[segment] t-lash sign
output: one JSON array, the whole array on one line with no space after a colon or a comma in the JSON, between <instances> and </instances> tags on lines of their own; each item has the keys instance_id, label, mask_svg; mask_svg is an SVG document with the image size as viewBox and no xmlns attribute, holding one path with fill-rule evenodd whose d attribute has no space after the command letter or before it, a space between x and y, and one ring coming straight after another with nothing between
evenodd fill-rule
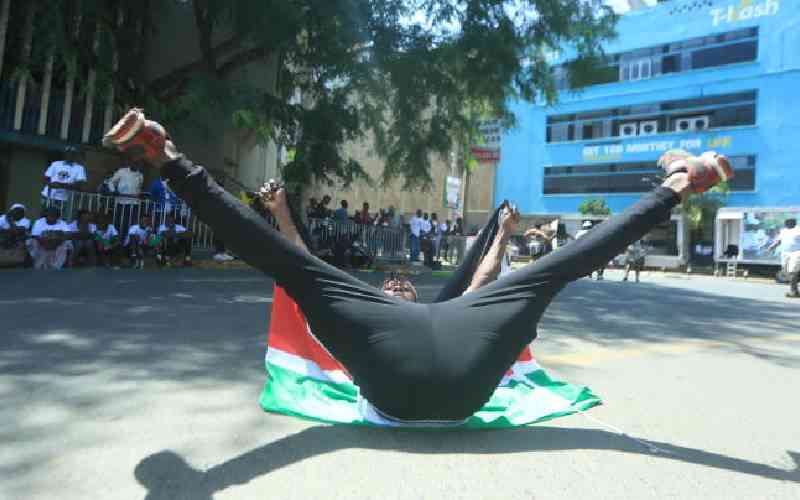
<instances>
[{"instance_id":1,"label":"t-lash sign","mask_svg":"<svg viewBox=\"0 0 800 500\"><path fill-rule=\"evenodd\" d=\"M712 18L712 25L717 26L729 24L737 22L765 16L775 16L778 12L780 8L780 0L765 0L761 1L749 0L741 0L738 2L722 7L713 8L709 12Z\"/></svg>"}]
</instances>

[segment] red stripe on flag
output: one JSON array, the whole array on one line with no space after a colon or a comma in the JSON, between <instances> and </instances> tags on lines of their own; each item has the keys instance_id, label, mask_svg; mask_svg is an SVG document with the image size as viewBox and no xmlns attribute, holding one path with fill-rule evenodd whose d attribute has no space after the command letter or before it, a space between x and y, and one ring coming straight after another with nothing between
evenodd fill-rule
<instances>
[{"instance_id":1,"label":"red stripe on flag","mask_svg":"<svg viewBox=\"0 0 800 500\"><path fill-rule=\"evenodd\" d=\"M274 291L268 338L268 348L275 348L288 353L293 354L316 363L323 370L340 370L346 372L345 368L329 353L323 347L309 332L306 320L300 308L282 288L275 286Z\"/></svg>"},{"instance_id":2,"label":"red stripe on flag","mask_svg":"<svg viewBox=\"0 0 800 500\"><path fill-rule=\"evenodd\" d=\"M532 350L530 346L526 346L522 351L519 356L518 355L517 361L525 362L532 361L533 359L533 355Z\"/></svg>"}]
</instances>

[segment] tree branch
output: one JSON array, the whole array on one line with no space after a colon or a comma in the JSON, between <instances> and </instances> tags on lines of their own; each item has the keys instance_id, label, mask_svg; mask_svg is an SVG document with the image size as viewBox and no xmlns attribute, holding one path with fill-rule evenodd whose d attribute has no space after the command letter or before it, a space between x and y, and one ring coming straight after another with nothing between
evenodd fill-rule
<instances>
[{"instance_id":1,"label":"tree branch","mask_svg":"<svg viewBox=\"0 0 800 500\"><path fill-rule=\"evenodd\" d=\"M203 55L203 59L207 72L212 75L216 73L216 59L211 42L213 26L209 17L209 10L207 0L194 0L192 3L194 10L195 23L197 28L200 48Z\"/></svg>"},{"instance_id":2,"label":"tree branch","mask_svg":"<svg viewBox=\"0 0 800 500\"><path fill-rule=\"evenodd\" d=\"M192 73L202 69L206 63L204 59L200 59L179 67L168 73L153 80L149 83L149 87L157 91L180 84L188 76ZM215 59L236 48L242 43L242 35L237 35L218 45L212 49Z\"/></svg>"},{"instance_id":3,"label":"tree branch","mask_svg":"<svg viewBox=\"0 0 800 500\"><path fill-rule=\"evenodd\" d=\"M232 72L241 67L257 60L266 58L272 54L275 50L262 46L260 46L237 53L220 66L217 72L218 76L223 77L227 76Z\"/></svg>"}]
</instances>

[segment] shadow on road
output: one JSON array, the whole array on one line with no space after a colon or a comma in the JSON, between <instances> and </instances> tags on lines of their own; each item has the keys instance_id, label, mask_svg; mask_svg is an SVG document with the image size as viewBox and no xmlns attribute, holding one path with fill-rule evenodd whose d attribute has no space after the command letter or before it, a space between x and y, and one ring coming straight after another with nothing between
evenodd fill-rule
<instances>
[{"instance_id":1,"label":"shadow on road","mask_svg":"<svg viewBox=\"0 0 800 500\"><path fill-rule=\"evenodd\" d=\"M135 477L148 491L145 500L172 500L178 498L211 499L213 494L231 486L245 483L284 467L318 455L344 449L387 450L421 454L486 454L542 452L572 450L612 450L626 453L641 454L771 479L800 483L800 453L787 452L795 464L794 470L788 470L697 449L652 441L645 441L667 452L654 454L629 438L602 430L557 428L540 426L502 431L453 431L437 433L390 429L377 429L341 426L316 426L260 447L204 471L192 468L183 457L171 451L163 451L144 458L135 468Z\"/></svg>"}]
</instances>

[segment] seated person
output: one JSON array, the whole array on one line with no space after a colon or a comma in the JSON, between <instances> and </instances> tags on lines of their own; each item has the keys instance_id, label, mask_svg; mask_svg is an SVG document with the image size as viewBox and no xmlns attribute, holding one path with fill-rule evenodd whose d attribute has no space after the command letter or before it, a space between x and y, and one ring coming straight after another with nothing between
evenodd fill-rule
<instances>
[{"instance_id":1,"label":"seated person","mask_svg":"<svg viewBox=\"0 0 800 500\"><path fill-rule=\"evenodd\" d=\"M146 215L141 217L141 222L130 227L124 243L132 268L144 269L144 256L155 254L159 244L159 239L154 229L151 216Z\"/></svg>"},{"instance_id":2,"label":"seated person","mask_svg":"<svg viewBox=\"0 0 800 500\"><path fill-rule=\"evenodd\" d=\"M191 266L192 233L183 226L176 223L175 218L171 213L165 216L165 223L160 225L158 232L160 239L159 253L156 255L160 265L167 265L171 259L179 255L183 255L183 262L184 266Z\"/></svg>"},{"instance_id":3,"label":"seated person","mask_svg":"<svg viewBox=\"0 0 800 500\"><path fill-rule=\"evenodd\" d=\"M69 231L66 223L59 218L58 210L53 206L44 210L44 216L34 223L31 233L32 238L27 241L28 250L33 260L34 269L59 269L63 268L71 248Z\"/></svg>"},{"instance_id":4,"label":"seated person","mask_svg":"<svg viewBox=\"0 0 800 500\"><path fill-rule=\"evenodd\" d=\"M98 261L101 266L106 267L115 265L118 260L120 247L120 241L119 234L115 226L110 223L112 217L108 214L102 213L97 216L97 226L94 234L96 242Z\"/></svg>"},{"instance_id":5,"label":"seated person","mask_svg":"<svg viewBox=\"0 0 800 500\"><path fill-rule=\"evenodd\" d=\"M76 267L83 257L87 260L80 262L93 267L96 266L97 256L95 241L96 225L91 222L91 215L88 210L80 210L76 219L67 226L70 233L72 247L70 252L69 267Z\"/></svg>"},{"instance_id":6,"label":"seated person","mask_svg":"<svg viewBox=\"0 0 800 500\"><path fill-rule=\"evenodd\" d=\"M25 218L25 207L21 204L13 204L6 214L0 216L0 265L7 264L17 265L18 264L24 264L28 258L25 242L28 238L31 227L31 223L29 219Z\"/></svg>"}]
</instances>

